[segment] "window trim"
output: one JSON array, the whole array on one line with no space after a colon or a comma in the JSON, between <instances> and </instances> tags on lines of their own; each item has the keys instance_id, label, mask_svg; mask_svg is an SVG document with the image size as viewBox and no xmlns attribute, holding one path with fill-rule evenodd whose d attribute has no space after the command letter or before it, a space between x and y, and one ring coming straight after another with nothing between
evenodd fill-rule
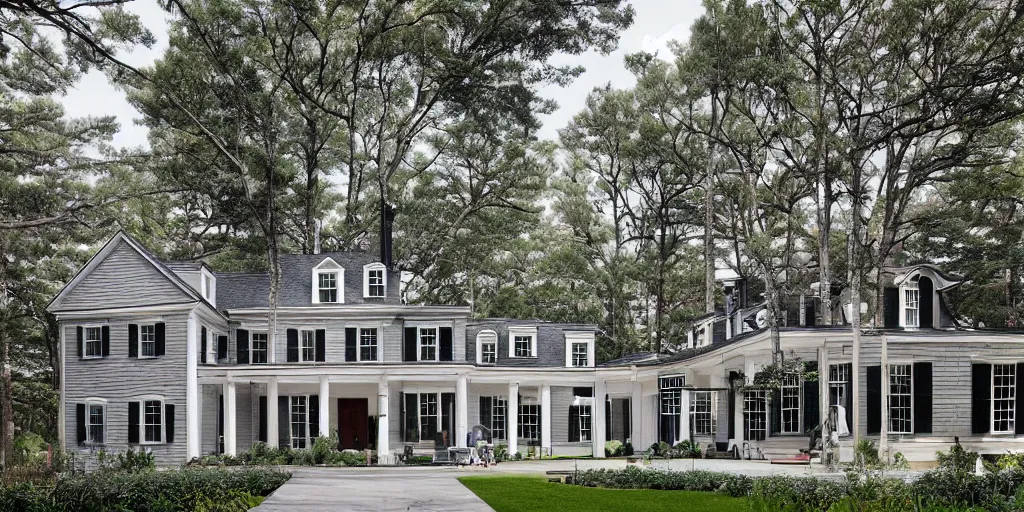
<instances>
[{"instance_id":1,"label":"window trim","mask_svg":"<svg viewBox=\"0 0 1024 512\"><path fill-rule=\"evenodd\" d=\"M537 358L537 332L538 330L536 326L512 326L508 328L508 337L509 357L517 359ZM515 337L530 337L530 355L526 356L517 356L515 349Z\"/></svg>"},{"instance_id":2,"label":"window trim","mask_svg":"<svg viewBox=\"0 0 1024 512\"><path fill-rule=\"evenodd\" d=\"M718 396L717 391L711 390L691 390L690 395L690 423L692 427L694 437L714 437L717 433L717 410ZM696 406L698 401L697 396L707 394L708 411L698 411L702 416L706 415L708 419L709 432L705 433L698 432L697 424L697 419L698 412Z\"/></svg>"},{"instance_id":3,"label":"window trim","mask_svg":"<svg viewBox=\"0 0 1024 512\"><path fill-rule=\"evenodd\" d=\"M885 385L889 386L886 394L887 400L887 417L888 421L887 430L888 434L893 435L906 436L914 434L914 388L913 363L905 361L890 361L888 364L888 373ZM893 369L898 366L904 366L908 368L908 372L906 376L909 382L909 395L910 399L909 408L910 413L909 422L909 431L897 431L893 428L893 398L892 387Z\"/></svg>"},{"instance_id":4,"label":"window trim","mask_svg":"<svg viewBox=\"0 0 1024 512\"><path fill-rule=\"evenodd\" d=\"M312 363L316 362L317 353L316 352L317 348L316 343L316 328L312 327L297 327L298 335L298 363ZM310 333L312 342L312 359L305 359L303 349L304 333ZM251 337L250 339L250 346L251 344Z\"/></svg>"},{"instance_id":5,"label":"window trim","mask_svg":"<svg viewBox=\"0 0 1024 512\"><path fill-rule=\"evenodd\" d=\"M130 399L139 403L139 445L160 445L167 444L166 437L166 400L164 396L158 395L144 395ZM159 402L160 416L160 441L146 441L146 402L155 401Z\"/></svg>"},{"instance_id":6,"label":"window trim","mask_svg":"<svg viewBox=\"0 0 1024 512\"><path fill-rule=\"evenodd\" d=\"M102 328L107 324L84 324L80 326L83 330L82 339L82 355L81 359L100 359L104 358L103 354L102 339ZM96 341L98 349L98 354L94 355L88 355L88 333L89 329L96 329L99 334L99 336Z\"/></svg>"},{"instance_id":7,"label":"window trim","mask_svg":"<svg viewBox=\"0 0 1024 512\"><path fill-rule=\"evenodd\" d=\"M901 326L908 329L916 329L920 328L920 319L921 299L919 285L919 276L915 276L912 280L908 280L906 284L901 287L901 299L902 311ZM916 295L916 304L914 308L909 307L908 293L913 291ZM908 320L908 316L911 310L915 312L915 321L912 325Z\"/></svg>"},{"instance_id":8,"label":"window trim","mask_svg":"<svg viewBox=\"0 0 1024 512\"><path fill-rule=\"evenodd\" d=\"M367 326L365 327L356 327L357 331L356 342L356 362L379 362L382 360L381 333L381 328L374 326ZM376 330L374 346L377 358L373 359L362 359L362 353L363 346L362 343L362 337L364 330Z\"/></svg>"},{"instance_id":9,"label":"window trim","mask_svg":"<svg viewBox=\"0 0 1024 512\"><path fill-rule=\"evenodd\" d=\"M778 410L780 415L779 422L779 435L804 435L804 418L803 409L804 405L803 386L803 379L795 374L789 374L784 376L779 391L779 398L780 402ZM785 397L784 392L785 388L796 389L797 405L795 409L785 407ZM797 418L797 431L786 431L785 412L788 410L794 410ZM796 384L791 386L785 384L787 375L796 379Z\"/></svg>"},{"instance_id":10,"label":"window trim","mask_svg":"<svg viewBox=\"0 0 1024 512\"><path fill-rule=\"evenodd\" d=\"M594 333L565 333L566 363L566 368L593 368L595 365L595 338ZM577 344L585 344L587 348L587 364L584 366L575 365L573 347Z\"/></svg>"},{"instance_id":11,"label":"window trim","mask_svg":"<svg viewBox=\"0 0 1024 512\"><path fill-rule=\"evenodd\" d=\"M388 284L387 268L383 263L375 262L363 266L363 298L380 299L386 299ZM375 271L380 269L382 277L383 294L379 296L370 294L370 271Z\"/></svg>"},{"instance_id":12,"label":"window trim","mask_svg":"<svg viewBox=\"0 0 1024 512\"><path fill-rule=\"evenodd\" d=\"M476 363L479 365L496 365L497 363L498 344L499 338L496 331L489 329L485 329L477 333L476 338ZM483 344L494 344L494 362L483 362ZM492 338L485 340L484 337L492 337Z\"/></svg>"},{"instance_id":13,"label":"window trim","mask_svg":"<svg viewBox=\"0 0 1024 512\"><path fill-rule=\"evenodd\" d=\"M1019 419L1017 414L1016 405L1017 400L1016 391L1016 386L1017 380L1021 377L1016 373L1017 365L1011 362L997 362L992 364L992 369L990 379L990 390L991 394L990 405L990 434L995 435L1014 435L1016 423ZM1013 398L1008 400L1012 403L1013 419L1008 430L996 430L996 391L995 380L997 366L1005 366L1010 368L1013 373L1013 384L1008 388L1013 391ZM1008 399L998 399L1002 401Z\"/></svg>"},{"instance_id":14,"label":"window trim","mask_svg":"<svg viewBox=\"0 0 1024 512\"><path fill-rule=\"evenodd\" d=\"M309 412L310 394L294 394L288 396L288 419L289 431L288 446L292 449L307 449L311 448L312 440L314 437L310 435L310 416ZM301 397L305 399L303 413L305 417L304 425L305 429L305 436L302 438L304 442L304 446L297 448L293 445L296 438L293 431L295 423L292 418L294 405L293 400L298 397Z\"/></svg>"},{"instance_id":15,"label":"window trim","mask_svg":"<svg viewBox=\"0 0 1024 512\"><path fill-rule=\"evenodd\" d=\"M540 441L542 436L543 414L541 403L527 402L520 401L518 405L517 418L517 439L527 440L527 444L533 441ZM535 416L537 421L528 425L524 420L525 415L524 408L536 409L536 414L528 414L532 417ZM536 428L537 437L526 437L524 427Z\"/></svg>"},{"instance_id":16,"label":"window trim","mask_svg":"<svg viewBox=\"0 0 1024 512\"><path fill-rule=\"evenodd\" d=\"M346 269L329 257L327 257L312 269L311 284L311 302L314 304L345 304L345 271ZM319 278L321 274L335 274L337 290L337 301L329 302L324 302L320 301L320 296Z\"/></svg>"},{"instance_id":17,"label":"window trim","mask_svg":"<svg viewBox=\"0 0 1024 512\"><path fill-rule=\"evenodd\" d=\"M108 400L96 397L89 397L82 401L85 407L85 421L86 435L85 446L105 446L108 438L108 431L107 427L109 422L108 409ZM103 420L102 426L103 434L103 441L98 443L92 439L92 432L90 420L91 418L91 407L98 406L102 408Z\"/></svg>"},{"instance_id":18,"label":"window trim","mask_svg":"<svg viewBox=\"0 0 1024 512\"><path fill-rule=\"evenodd\" d=\"M155 359L160 357L156 355L156 327L155 329L156 322L150 323L138 323L137 358L140 359ZM143 328L150 327L153 329L153 341L151 342L153 349L153 355L144 355L143 350L144 343L143 336ZM207 335L209 338L209 329L207 329ZM207 343L207 347L209 348L209 343Z\"/></svg>"},{"instance_id":19,"label":"window trim","mask_svg":"<svg viewBox=\"0 0 1024 512\"><path fill-rule=\"evenodd\" d=\"M248 364L254 364L261 365L270 364L270 357L271 349L270 344L269 329L249 329L249 355ZM266 345L266 361L261 363L254 362L254 356L255 352L254 343L254 335L261 334L267 336ZM315 338L314 343L315 345Z\"/></svg>"},{"instance_id":20,"label":"window trim","mask_svg":"<svg viewBox=\"0 0 1024 512\"><path fill-rule=\"evenodd\" d=\"M507 441L508 407L508 401L507 396L497 395L481 395L481 398L486 398L490 400L490 408L491 414L490 421L490 425L483 425L491 431L492 440L503 440ZM499 423L495 418L496 416L494 412L500 403L502 412L501 417L502 419ZM502 436L498 436L496 433L499 429L494 426L500 424L500 429ZM480 420L480 412L478 409L478 420Z\"/></svg>"},{"instance_id":21,"label":"window trim","mask_svg":"<svg viewBox=\"0 0 1024 512\"><path fill-rule=\"evenodd\" d=\"M417 361L439 361L440 353L440 325L421 325L416 326L417 332ZM423 338L423 331L426 329L434 329L434 359L424 359L422 350L423 346L422 342Z\"/></svg>"}]
</instances>

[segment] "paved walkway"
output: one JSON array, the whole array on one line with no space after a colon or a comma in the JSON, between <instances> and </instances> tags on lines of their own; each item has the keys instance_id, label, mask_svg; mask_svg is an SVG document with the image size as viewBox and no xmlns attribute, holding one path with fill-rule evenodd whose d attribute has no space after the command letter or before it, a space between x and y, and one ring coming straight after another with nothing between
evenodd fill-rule
<instances>
[{"instance_id":1,"label":"paved walkway","mask_svg":"<svg viewBox=\"0 0 1024 512\"><path fill-rule=\"evenodd\" d=\"M460 468L439 466L342 468L289 468L293 476L288 482L272 494L256 511L262 512L291 511L441 511L464 512L491 511L488 506L456 479L464 475L531 474L542 475L549 471L564 471L605 468L616 469L626 467L626 462L620 459L604 460L582 459L517 462L507 462L489 468L477 467ZM735 473L757 476L781 474L794 476L823 475L820 467L771 465L765 461L747 461L690 459L668 460L668 466L657 469L687 470L694 469Z\"/></svg>"}]
</instances>

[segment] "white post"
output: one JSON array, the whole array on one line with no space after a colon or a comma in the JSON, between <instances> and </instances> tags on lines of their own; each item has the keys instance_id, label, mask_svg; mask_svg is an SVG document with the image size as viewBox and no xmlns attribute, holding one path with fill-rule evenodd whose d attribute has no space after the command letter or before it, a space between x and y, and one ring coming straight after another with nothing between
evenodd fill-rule
<instances>
[{"instance_id":1,"label":"white post","mask_svg":"<svg viewBox=\"0 0 1024 512\"><path fill-rule=\"evenodd\" d=\"M635 380L632 384L631 413L631 424L630 441L633 446L635 453L641 453L645 448L643 434L642 401L642 384L639 380Z\"/></svg>"},{"instance_id":2,"label":"white post","mask_svg":"<svg viewBox=\"0 0 1024 512\"><path fill-rule=\"evenodd\" d=\"M60 324L59 338L60 336L60 345L58 350L60 358L60 369L59 412L57 417L58 423L58 438L60 447L67 451L66 436L66 421L67 411L66 407L65 378L65 371L66 363L65 359L66 349L66 332L67 326Z\"/></svg>"},{"instance_id":3,"label":"white post","mask_svg":"<svg viewBox=\"0 0 1024 512\"><path fill-rule=\"evenodd\" d=\"M691 391L686 389L681 390L680 411L680 431L677 439L677 443L686 440L691 440L690 431L690 411Z\"/></svg>"},{"instance_id":4,"label":"white post","mask_svg":"<svg viewBox=\"0 0 1024 512\"><path fill-rule=\"evenodd\" d=\"M463 375L459 377L456 383L456 409L455 413L456 417L456 441L455 446L462 447L467 447L468 419L468 392L467 377Z\"/></svg>"},{"instance_id":5,"label":"white post","mask_svg":"<svg viewBox=\"0 0 1024 512\"><path fill-rule=\"evenodd\" d=\"M186 339L186 459L190 460L200 456L199 422L198 366L197 324L194 312L191 312L187 320Z\"/></svg>"},{"instance_id":6,"label":"white post","mask_svg":"<svg viewBox=\"0 0 1024 512\"><path fill-rule=\"evenodd\" d=\"M267 443L269 447L275 448L279 446L278 407L279 396L278 387L278 381L277 377L272 377L268 380L267 387L268 392L267 403L267 410L266 414L267 420Z\"/></svg>"},{"instance_id":7,"label":"white post","mask_svg":"<svg viewBox=\"0 0 1024 512\"><path fill-rule=\"evenodd\" d=\"M594 404L591 417L592 427L591 433L592 437L593 452L592 456L595 458L605 458L605 415L606 399L605 382L602 380L596 380L594 388Z\"/></svg>"},{"instance_id":8,"label":"white post","mask_svg":"<svg viewBox=\"0 0 1024 512\"><path fill-rule=\"evenodd\" d=\"M327 437L330 435L329 414L330 403L329 384L328 376L324 375L320 377L319 396L319 430L318 435L322 437Z\"/></svg>"},{"instance_id":9,"label":"white post","mask_svg":"<svg viewBox=\"0 0 1024 512\"><path fill-rule=\"evenodd\" d=\"M805 300L805 295L801 294L799 297L799 302L798 325L803 328L807 324Z\"/></svg>"},{"instance_id":10,"label":"white post","mask_svg":"<svg viewBox=\"0 0 1024 512\"><path fill-rule=\"evenodd\" d=\"M879 445L879 453L884 462L888 463L889 403L890 381L890 376L888 364L887 343L886 336L884 333L881 338L881 366L880 370L881 400L881 425Z\"/></svg>"},{"instance_id":11,"label":"white post","mask_svg":"<svg viewBox=\"0 0 1024 512\"><path fill-rule=\"evenodd\" d=\"M508 443L508 455L511 459L518 451L518 414L519 410L518 403L518 396L519 382L509 382L508 403L507 417L508 431L506 435Z\"/></svg>"},{"instance_id":12,"label":"white post","mask_svg":"<svg viewBox=\"0 0 1024 512\"><path fill-rule=\"evenodd\" d=\"M378 464L390 463L389 438L389 421L388 417L389 405L389 387L386 378L382 378L378 385L378 423L377 444Z\"/></svg>"},{"instance_id":13,"label":"white post","mask_svg":"<svg viewBox=\"0 0 1024 512\"><path fill-rule=\"evenodd\" d=\"M735 393L735 410L734 414L735 430L735 445L742 457L744 453L742 452L745 434L744 411L744 392L737 390Z\"/></svg>"},{"instance_id":14,"label":"white post","mask_svg":"<svg viewBox=\"0 0 1024 512\"><path fill-rule=\"evenodd\" d=\"M234 382L229 381L224 384L224 403L225 413L224 436L225 453L230 456L236 456L236 386Z\"/></svg>"},{"instance_id":15,"label":"white post","mask_svg":"<svg viewBox=\"0 0 1024 512\"><path fill-rule=\"evenodd\" d=\"M819 399L820 409L819 414L822 427L821 432L822 437L821 462L823 465L827 463L827 458L829 437L830 433L826 427L830 414L829 377L828 348L823 344L822 348L818 348L819 360L819 366L818 370L819 378Z\"/></svg>"},{"instance_id":16,"label":"white post","mask_svg":"<svg viewBox=\"0 0 1024 512\"><path fill-rule=\"evenodd\" d=\"M725 323L726 331L725 336L727 340L733 338L733 331L732 333L733 328L732 323L731 316L727 315Z\"/></svg>"},{"instance_id":17,"label":"white post","mask_svg":"<svg viewBox=\"0 0 1024 512\"><path fill-rule=\"evenodd\" d=\"M551 392L550 385L544 384L540 388L541 396L541 451L548 456L552 456L551 423Z\"/></svg>"}]
</instances>

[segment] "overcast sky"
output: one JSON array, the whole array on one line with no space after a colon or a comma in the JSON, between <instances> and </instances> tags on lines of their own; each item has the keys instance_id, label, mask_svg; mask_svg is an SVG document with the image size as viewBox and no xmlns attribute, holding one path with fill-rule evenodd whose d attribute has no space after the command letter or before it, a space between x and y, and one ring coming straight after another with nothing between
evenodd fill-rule
<instances>
[{"instance_id":1,"label":"overcast sky","mask_svg":"<svg viewBox=\"0 0 1024 512\"><path fill-rule=\"evenodd\" d=\"M610 82L614 87L627 87L635 83L632 76L623 66L623 55L639 51L656 52L663 56L668 54L667 43L672 40L685 40L691 25L703 11L700 0L632 0L636 15L634 25L622 34L618 50L608 56L593 52L578 56L565 55L556 57L553 62L557 64L577 64L586 67L586 72L568 87L546 87L541 93L560 104L557 111L543 118L542 138L556 139L559 128L564 126L584 105L586 95L593 89ZM135 124L134 120L139 117L139 113L127 103L122 92L111 87L102 73L92 72L83 77L82 81L63 101L69 117L116 115L121 125L121 131L114 137L113 144L118 147L146 146L146 129ZM123 57L133 65L146 65L162 54L167 45L166 16L153 0L141 0L129 3L129 9L138 13L157 38L157 44L151 49L141 49Z\"/></svg>"}]
</instances>

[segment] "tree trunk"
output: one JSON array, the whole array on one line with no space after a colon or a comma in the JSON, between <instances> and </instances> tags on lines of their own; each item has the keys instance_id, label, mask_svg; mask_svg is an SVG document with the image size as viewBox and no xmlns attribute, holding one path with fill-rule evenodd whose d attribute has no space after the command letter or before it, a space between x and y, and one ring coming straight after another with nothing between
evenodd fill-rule
<instances>
[{"instance_id":1,"label":"tree trunk","mask_svg":"<svg viewBox=\"0 0 1024 512\"><path fill-rule=\"evenodd\" d=\"M714 214L713 210L714 204L714 177L716 173L716 145L713 137L709 139L708 151L709 155L708 168L705 178L704 189L705 193L704 246L705 272L705 312L713 312L715 308L715 270L714 247ZM718 105L716 99L716 92L713 91L711 96L712 100L711 111L711 130L717 133L718 119Z\"/></svg>"},{"instance_id":2,"label":"tree trunk","mask_svg":"<svg viewBox=\"0 0 1024 512\"><path fill-rule=\"evenodd\" d=\"M13 403L13 395L10 356L10 337L6 331L7 326L5 321L0 326L0 345L2 364L2 398L3 433L0 442L0 466L7 468L12 461L8 459L12 456L11 451L13 447L14 439Z\"/></svg>"},{"instance_id":3,"label":"tree trunk","mask_svg":"<svg viewBox=\"0 0 1024 512\"><path fill-rule=\"evenodd\" d=\"M826 127L824 121L824 99L820 73L816 73L817 122L814 128L816 139L816 167L815 172L818 182L818 199L817 220L819 232L819 296L822 309L822 323L826 326L831 326L833 322L831 304L831 275L829 242L831 231L832 185L825 166L825 152L824 143Z\"/></svg>"},{"instance_id":4,"label":"tree trunk","mask_svg":"<svg viewBox=\"0 0 1024 512\"><path fill-rule=\"evenodd\" d=\"M848 403L853 409L852 413L853 423L850 427L854 444L860 439L860 401L859 397L860 383L861 321L860 307L861 299L861 281L862 273L860 267L860 246L863 200L861 186L861 178L862 172L860 158L850 159L854 163L851 182L852 204L851 227L847 245L848 255L848 275L851 293L851 302L852 358L852 371L850 376L853 392Z\"/></svg>"}]
</instances>

